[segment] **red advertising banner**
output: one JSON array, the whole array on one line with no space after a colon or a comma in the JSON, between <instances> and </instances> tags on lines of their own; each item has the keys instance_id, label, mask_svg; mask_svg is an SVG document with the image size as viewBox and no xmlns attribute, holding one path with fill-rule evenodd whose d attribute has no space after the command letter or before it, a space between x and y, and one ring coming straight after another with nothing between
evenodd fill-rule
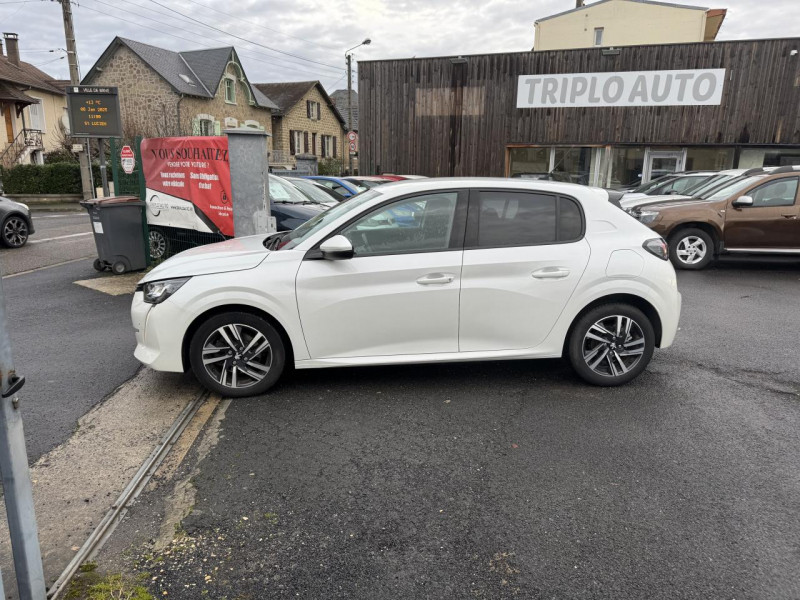
<instances>
[{"instance_id":1,"label":"red advertising banner","mask_svg":"<svg viewBox=\"0 0 800 600\"><path fill-rule=\"evenodd\" d=\"M230 173L228 157L228 138L223 136L195 136L191 137L156 138L142 140L141 146L142 164L147 191L147 216L148 224L222 234L229 237L234 235L234 227Z\"/></svg>"}]
</instances>

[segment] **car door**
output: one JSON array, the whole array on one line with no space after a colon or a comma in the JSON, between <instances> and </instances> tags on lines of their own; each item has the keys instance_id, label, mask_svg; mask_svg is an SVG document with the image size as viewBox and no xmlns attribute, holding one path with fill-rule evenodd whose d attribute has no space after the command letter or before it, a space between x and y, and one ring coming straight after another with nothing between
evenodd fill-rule
<instances>
[{"instance_id":1,"label":"car door","mask_svg":"<svg viewBox=\"0 0 800 600\"><path fill-rule=\"evenodd\" d=\"M798 197L800 177L791 176L774 179L745 191L740 195L749 196L754 200L752 206L737 207L732 204L739 195L729 201L725 215L724 242L726 249L730 251L742 250L755 251L761 250L774 251L800 250L800 219Z\"/></svg>"},{"instance_id":2,"label":"car door","mask_svg":"<svg viewBox=\"0 0 800 600\"><path fill-rule=\"evenodd\" d=\"M347 237L353 245L354 257L342 260L317 259L313 249L301 264L296 281L299 314L311 358L357 357L390 355L458 352L459 298L467 197L466 191L448 190L403 197L368 211L336 232Z\"/></svg>"},{"instance_id":3,"label":"car door","mask_svg":"<svg viewBox=\"0 0 800 600\"><path fill-rule=\"evenodd\" d=\"M588 262L590 249L584 238L584 216L579 204L575 199L544 192L489 189L472 191L470 195L468 223L463 262L460 313L459 351L480 351L511 350L534 347L543 341L552 328L576 286Z\"/></svg>"}]
</instances>

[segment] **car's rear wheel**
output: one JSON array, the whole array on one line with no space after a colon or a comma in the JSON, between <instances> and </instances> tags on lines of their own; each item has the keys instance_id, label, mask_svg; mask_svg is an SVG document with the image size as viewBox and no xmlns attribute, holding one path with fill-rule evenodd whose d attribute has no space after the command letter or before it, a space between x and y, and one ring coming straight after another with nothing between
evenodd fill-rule
<instances>
[{"instance_id":1,"label":"car's rear wheel","mask_svg":"<svg viewBox=\"0 0 800 600\"><path fill-rule=\"evenodd\" d=\"M10 248L18 248L23 246L28 241L29 233L29 229L28 224L25 219L17 215L12 215L3 220L2 231L2 241L4 245Z\"/></svg>"},{"instance_id":2,"label":"car's rear wheel","mask_svg":"<svg viewBox=\"0 0 800 600\"><path fill-rule=\"evenodd\" d=\"M626 304L614 303L597 306L583 315L573 327L569 341L569 355L571 364L580 377L592 384L602 386L614 386L626 383L638 376L645 369L651 358L655 347L655 335L653 326L645 314L636 307Z\"/></svg>"},{"instance_id":3,"label":"car's rear wheel","mask_svg":"<svg viewBox=\"0 0 800 600\"><path fill-rule=\"evenodd\" d=\"M212 316L198 328L192 339L190 347L190 361L194 374L205 387L226 397L252 396L264 393L276 383L285 368L286 350L281 336L271 324L261 317L249 313L231 312Z\"/></svg>"},{"instance_id":4,"label":"car's rear wheel","mask_svg":"<svg viewBox=\"0 0 800 600\"><path fill-rule=\"evenodd\" d=\"M681 269L696 270L703 269L711 263L714 257L714 243L712 237L706 232L701 229L693 228L688 228L679 231L670 236L669 245L670 259L675 267Z\"/></svg>"}]
</instances>

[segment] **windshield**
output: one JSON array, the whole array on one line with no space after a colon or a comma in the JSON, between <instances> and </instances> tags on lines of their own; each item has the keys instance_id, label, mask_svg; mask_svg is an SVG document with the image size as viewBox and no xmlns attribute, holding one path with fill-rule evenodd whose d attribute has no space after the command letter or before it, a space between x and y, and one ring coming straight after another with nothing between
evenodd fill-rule
<instances>
[{"instance_id":1,"label":"windshield","mask_svg":"<svg viewBox=\"0 0 800 600\"><path fill-rule=\"evenodd\" d=\"M277 176L269 174L269 193L271 202L280 203L291 203L308 204L313 202L289 182Z\"/></svg>"},{"instance_id":2,"label":"windshield","mask_svg":"<svg viewBox=\"0 0 800 600\"><path fill-rule=\"evenodd\" d=\"M741 176L719 187L711 189L698 198L705 200L717 201L726 199L754 183L765 177L767 175L756 175L747 177Z\"/></svg>"},{"instance_id":3,"label":"windshield","mask_svg":"<svg viewBox=\"0 0 800 600\"><path fill-rule=\"evenodd\" d=\"M321 204L329 204L337 198L331 194L329 194L327 189L317 185L307 180L293 178L288 180L292 184L298 188L301 192L314 202Z\"/></svg>"},{"instance_id":4,"label":"windshield","mask_svg":"<svg viewBox=\"0 0 800 600\"><path fill-rule=\"evenodd\" d=\"M709 179L702 179L700 182L686 188L681 194L695 197L699 196L728 182L729 182L732 177L731 175L725 175L722 174L713 176Z\"/></svg>"},{"instance_id":5,"label":"windshield","mask_svg":"<svg viewBox=\"0 0 800 600\"><path fill-rule=\"evenodd\" d=\"M280 243L276 249L283 250L292 249L320 230L349 212L357 209L365 203L382 194L377 190L371 190L352 197L331 208L325 212L321 213L280 238ZM272 238L267 239L269 242Z\"/></svg>"},{"instance_id":6,"label":"windshield","mask_svg":"<svg viewBox=\"0 0 800 600\"><path fill-rule=\"evenodd\" d=\"M674 174L667 174L669 175L664 175L653 180L640 186L632 191L632 193L647 193L652 190L661 185L676 178Z\"/></svg>"}]
</instances>

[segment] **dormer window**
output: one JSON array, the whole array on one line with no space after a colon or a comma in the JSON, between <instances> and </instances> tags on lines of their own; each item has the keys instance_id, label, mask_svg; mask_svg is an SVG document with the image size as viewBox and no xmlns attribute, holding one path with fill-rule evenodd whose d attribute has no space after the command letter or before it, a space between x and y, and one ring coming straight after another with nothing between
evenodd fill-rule
<instances>
[{"instance_id":1,"label":"dormer window","mask_svg":"<svg viewBox=\"0 0 800 600\"><path fill-rule=\"evenodd\" d=\"M196 88L196 84L188 75L180 73L182 74L179 74L180 79L189 85Z\"/></svg>"}]
</instances>

